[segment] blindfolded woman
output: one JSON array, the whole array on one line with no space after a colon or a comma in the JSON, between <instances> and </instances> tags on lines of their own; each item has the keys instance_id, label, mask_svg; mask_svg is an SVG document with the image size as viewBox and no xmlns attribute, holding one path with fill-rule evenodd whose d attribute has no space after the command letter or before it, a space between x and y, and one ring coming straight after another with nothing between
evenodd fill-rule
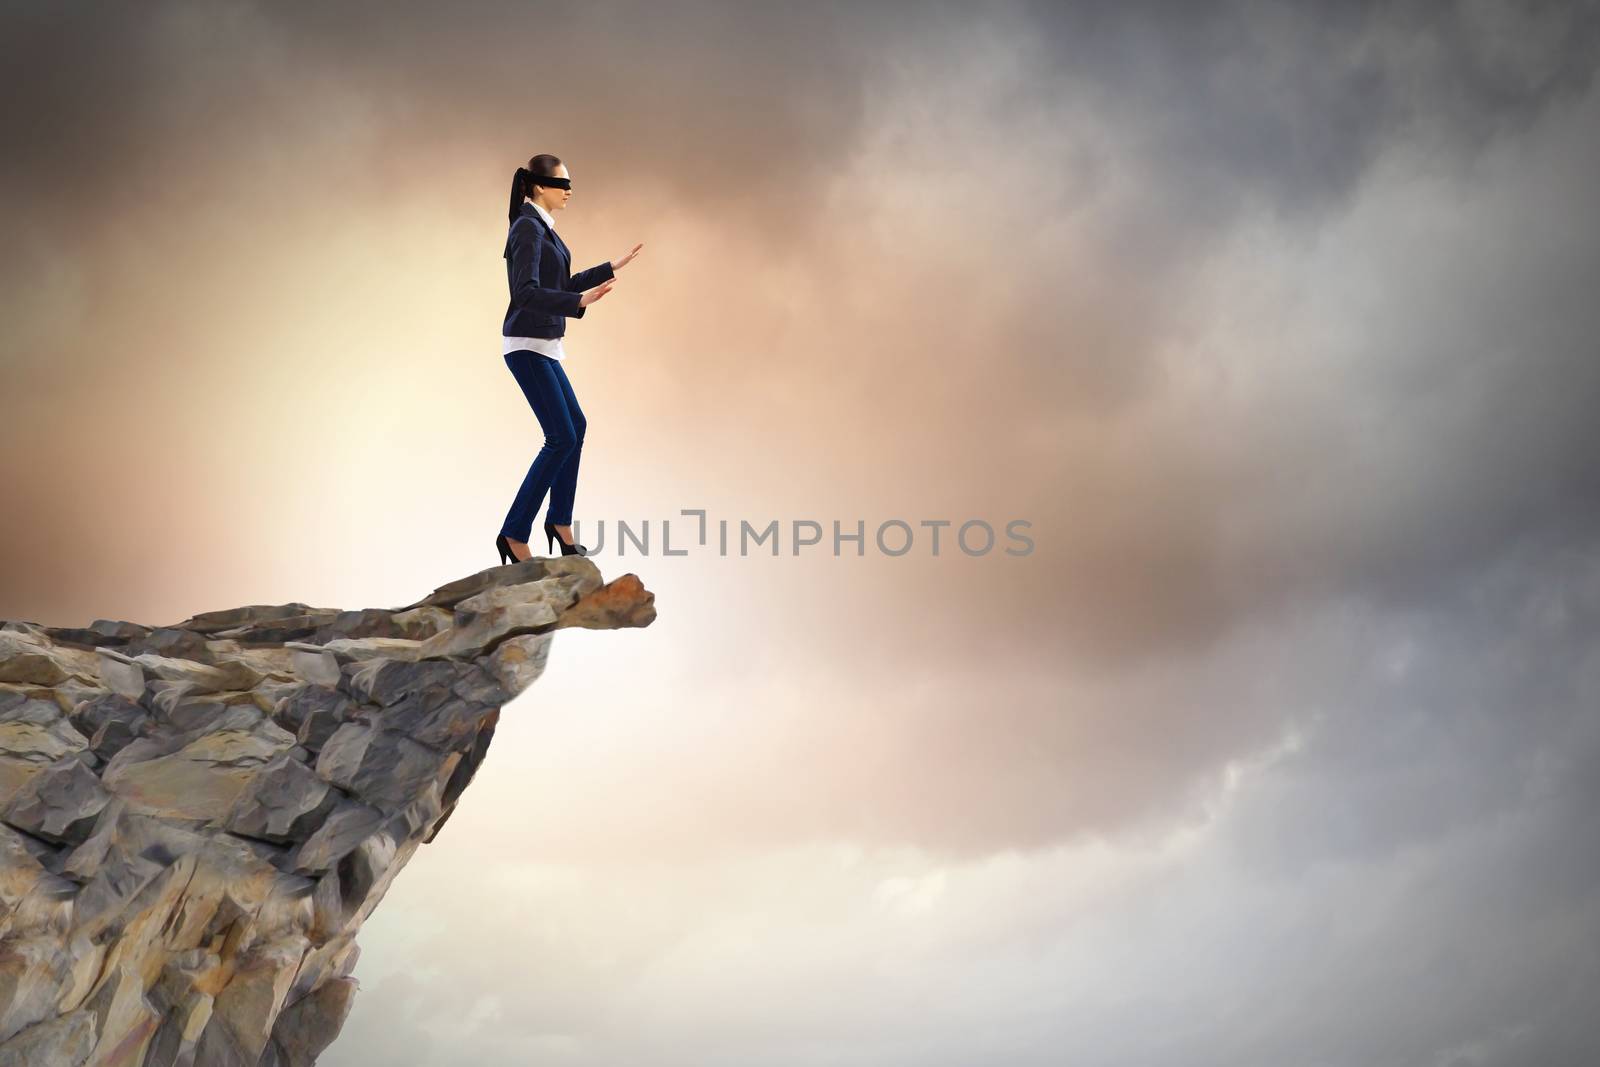
<instances>
[{"instance_id":1,"label":"blindfolded woman","mask_svg":"<svg viewBox=\"0 0 1600 1067\"><path fill-rule=\"evenodd\" d=\"M496 545L502 564L530 558L529 540L534 519L547 493L551 496L543 529L551 552L559 538L561 554L586 554L585 548L572 541L571 520L586 420L562 365L567 356L562 342L567 318L581 318L589 306L604 297L615 285L615 273L631 261L643 246L638 243L622 257L572 274L570 252L554 228L554 214L565 209L572 194L570 172L557 156L543 154L532 157L513 177L505 252L510 302L502 329L504 358L542 428L545 441L530 466L505 517Z\"/></svg>"}]
</instances>

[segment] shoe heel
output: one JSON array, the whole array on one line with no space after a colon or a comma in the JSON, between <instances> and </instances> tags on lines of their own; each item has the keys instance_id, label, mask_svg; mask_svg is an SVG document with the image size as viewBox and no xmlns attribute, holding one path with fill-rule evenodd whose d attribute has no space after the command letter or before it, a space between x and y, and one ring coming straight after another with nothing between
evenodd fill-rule
<instances>
[{"instance_id":1,"label":"shoe heel","mask_svg":"<svg viewBox=\"0 0 1600 1067\"><path fill-rule=\"evenodd\" d=\"M563 540L559 540L553 524L547 523L543 526L547 536L547 550L553 555L558 544L561 555L586 555L587 551L582 545L570 544Z\"/></svg>"}]
</instances>

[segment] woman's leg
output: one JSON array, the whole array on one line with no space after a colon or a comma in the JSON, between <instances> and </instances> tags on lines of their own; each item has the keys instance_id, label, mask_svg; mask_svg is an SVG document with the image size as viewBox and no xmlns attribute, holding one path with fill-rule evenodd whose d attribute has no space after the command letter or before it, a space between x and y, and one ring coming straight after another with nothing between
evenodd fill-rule
<instances>
[{"instance_id":1,"label":"woman's leg","mask_svg":"<svg viewBox=\"0 0 1600 1067\"><path fill-rule=\"evenodd\" d=\"M505 361L520 386L544 433L544 443L529 468L503 523L501 533L509 539L525 543L529 540L535 515L569 454L575 450L577 434L567 407L558 361L530 350L520 350L505 354Z\"/></svg>"},{"instance_id":2,"label":"woman's leg","mask_svg":"<svg viewBox=\"0 0 1600 1067\"><path fill-rule=\"evenodd\" d=\"M572 519L572 513L582 449L586 427L586 420L559 360L553 363L554 374L560 385L574 435L574 445L553 480L546 517L548 522L557 526L570 526Z\"/></svg>"}]
</instances>

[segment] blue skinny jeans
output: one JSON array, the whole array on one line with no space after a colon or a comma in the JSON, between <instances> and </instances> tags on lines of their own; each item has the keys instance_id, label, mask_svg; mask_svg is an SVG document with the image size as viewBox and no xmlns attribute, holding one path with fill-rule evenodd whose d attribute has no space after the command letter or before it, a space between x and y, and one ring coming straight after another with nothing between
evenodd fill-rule
<instances>
[{"instance_id":1,"label":"blue skinny jeans","mask_svg":"<svg viewBox=\"0 0 1600 1067\"><path fill-rule=\"evenodd\" d=\"M504 355L505 362L524 393L544 433L544 444L531 463L501 528L502 535L526 544L530 538L534 518L547 492L551 497L545 520L554 525L570 525L586 421L560 361L530 350L517 350Z\"/></svg>"}]
</instances>

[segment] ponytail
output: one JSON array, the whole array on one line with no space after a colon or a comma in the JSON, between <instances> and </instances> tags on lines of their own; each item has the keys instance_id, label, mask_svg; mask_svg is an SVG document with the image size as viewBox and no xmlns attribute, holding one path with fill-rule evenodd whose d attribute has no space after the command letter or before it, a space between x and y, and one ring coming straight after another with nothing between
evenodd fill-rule
<instances>
[{"instance_id":1,"label":"ponytail","mask_svg":"<svg viewBox=\"0 0 1600 1067\"><path fill-rule=\"evenodd\" d=\"M509 210L509 222L514 223L521 213L521 206L527 195L531 174L527 168L519 166L514 175L511 188Z\"/></svg>"}]
</instances>

